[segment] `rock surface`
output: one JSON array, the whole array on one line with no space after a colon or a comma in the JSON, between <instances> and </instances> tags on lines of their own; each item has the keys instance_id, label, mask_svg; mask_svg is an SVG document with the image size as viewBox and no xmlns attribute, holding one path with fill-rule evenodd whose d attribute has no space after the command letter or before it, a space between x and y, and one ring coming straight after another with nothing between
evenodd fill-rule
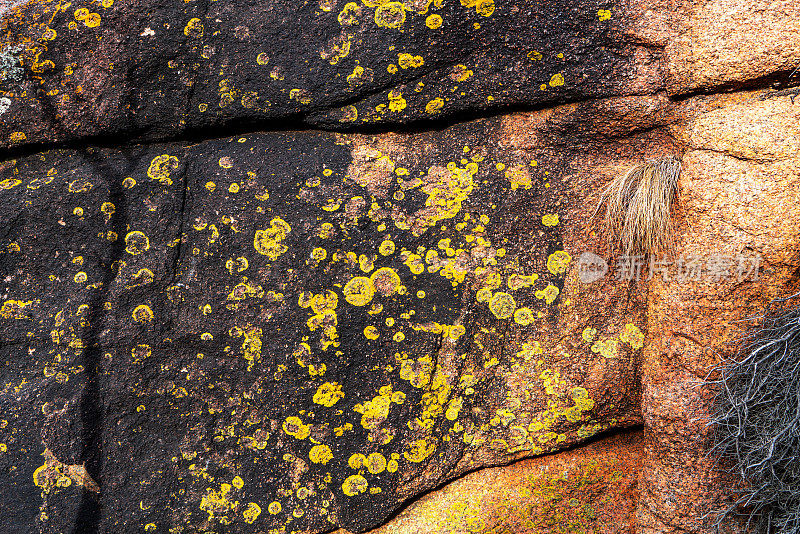
<instances>
[{"instance_id":1,"label":"rock surface","mask_svg":"<svg viewBox=\"0 0 800 534\"><path fill-rule=\"evenodd\" d=\"M512 2L485 0L263 2L103 0L99 2L31 0L0 7L0 277L0 529L4 532L367 532L712 532L713 513L729 502L734 485L708 458L705 425L710 393L702 381L721 357L730 355L743 318L797 287L800 268L798 201L800 101L795 104L799 2ZM610 246L596 211L602 187L644 159L675 154L683 159L674 248L659 274L626 281L624 261ZM673 276L677 258L701 257L700 278ZM592 258L609 262L594 282L580 269ZM762 258L758 277L740 268L756 256ZM720 260L738 258L722 276Z\"/></svg>"}]
</instances>

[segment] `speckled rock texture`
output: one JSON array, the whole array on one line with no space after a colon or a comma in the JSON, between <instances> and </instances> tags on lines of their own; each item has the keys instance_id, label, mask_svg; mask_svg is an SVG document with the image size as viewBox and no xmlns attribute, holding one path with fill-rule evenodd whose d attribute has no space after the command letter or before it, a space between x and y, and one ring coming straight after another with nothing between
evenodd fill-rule
<instances>
[{"instance_id":1,"label":"speckled rock texture","mask_svg":"<svg viewBox=\"0 0 800 534\"><path fill-rule=\"evenodd\" d=\"M738 483L709 457L706 421L712 391L703 381L721 358L731 355L745 319L773 298L797 290L800 267L800 104L798 89L800 2L639 2L460 0L265 2L221 0L109 0L66 2L31 0L0 5L0 526L2 533L326 533L714 532L715 513L732 501ZM635 281L607 237L598 208L604 185L642 160L670 155L682 159L673 248L658 266L645 260ZM684 259L697 257L702 270L670 276ZM736 518L726 518L722 531L741 532ZM760 258L757 271L743 271L743 259Z\"/></svg>"}]
</instances>

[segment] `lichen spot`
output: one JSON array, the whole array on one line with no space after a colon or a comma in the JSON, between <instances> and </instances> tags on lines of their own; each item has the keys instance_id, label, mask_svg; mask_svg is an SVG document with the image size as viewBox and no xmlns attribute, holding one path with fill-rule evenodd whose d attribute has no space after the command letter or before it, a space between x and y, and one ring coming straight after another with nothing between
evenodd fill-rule
<instances>
[{"instance_id":1,"label":"lichen spot","mask_svg":"<svg viewBox=\"0 0 800 534\"><path fill-rule=\"evenodd\" d=\"M363 333L366 338L370 340L375 340L379 338L380 334L378 329L374 325L370 325L365 327Z\"/></svg>"},{"instance_id":2,"label":"lichen spot","mask_svg":"<svg viewBox=\"0 0 800 534\"><path fill-rule=\"evenodd\" d=\"M370 278L375 289L379 293L384 296L391 296L397 292L401 284L401 279L394 269L387 267L382 267L373 273Z\"/></svg>"},{"instance_id":3,"label":"lichen spot","mask_svg":"<svg viewBox=\"0 0 800 534\"><path fill-rule=\"evenodd\" d=\"M414 56L408 53L398 53L398 64L400 68L404 69L421 67L424 63L423 57L418 55Z\"/></svg>"},{"instance_id":4,"label":"lichen spot","mask_svg":"<svg viewBox=\"0 0 800 534\"><path fill-rule=\"evenodd\" d=\"M187 23L184 29L184 33L187 37L198 38L202 38L204 31L203 24L199 18L191 18Z\"/></svg>"},{"instance_id":5,"label":"lichen spot","mask_svg":"<svg viewBox=\"0 0 800 534\"><path fill-rule=\"evenodd\" d=\"M326 407L331 407L334 405L345 396L342 390L342 385L335 382L324 382L317 390L313 397L313 402Z\"/></svg>"},{"instance_id":6,"label":"lichen spot","mask_svg":"<svg viewBox=\"0 0 800 534\"><path fill-rule=\"evenodd\" d=\"M396 249L395 245L393 241L387 239L383 241L379 247L380 254L384 256L388 256L394 253Z\"/></svg>"},{"instance_id":7,"label":"lichen spot","mask_svg":"<svg viewBox=\"0 0 800 534\"><path fill-rule=\"evenodd\" d=\"M368 470L371 474L379 474L386 470L387 461L385 457L381 454L377 452L375 452L366 457L366 466Z\"/></svg>"},{"instance_id":8,"label":"lichen spot","mask_svg":"<svg viewBox=\"0 0 800 534\"><path fill-rule=\"evenodd\" d=\"M151 179L156 180L165 185L171 185L172 181L170 177L171 172L177 168L179 164L177 157L165 154L156 157L152 160L147 172L148 175Z\"/></svg>"},{"instance_id":9,"label":"lichen spot","mask_svg":"<svg viewBox=\"0 0 800 534\"><path fill-rule=\"evenodd\" d=\"M571 260L571 256L565 251L557 251L549 255L547 262L547 269L553 274L560 274L565 272Z\"/></svg>"},{"instance_id":10,"label":"lichen spot","mask_svg":"<svg viewBox=\"0 0 800 534\"><path fill-rule=\"evenodd\" d=\"M282 507L281 503L277 501L272 501L268 506L268 512L272 515L276 515L280 513L282 509Z\"/></svg>"},{"instance_id":11,"label":"lichen spot","mask_svg":"<svg viewBox=\"0 0 800 534\"><path fill-rule=\"evenodd\" d=\"M286 252L289 248L283 242L291 230L291 226L279 217L271 219L269 228L262 230L256 230L254 240L254 248L259 254L266 255L269 259L273 261L277 260L279 256Z\"/></svg>"},{"instance_id":12,"label":"lichen spot","mask_svg":"<svg viewBox=\"0 0 800 534\"><path fill-rule=\"evenodd\" d=\"M126 252L133 255L137 255L147 251L150 247L149 239L142 231L132 231L125 236Z\"/></svg>"},{"instance_id":13,"label":"lichen spot","mask_svg":"<svg viewBox=\"0 0 800 534\"><path fill-rule=\"evenodd\" d=\"M377 7L375 11L374 20L378 26L388 28L400 28L406 20L405 6L400 2L387 2Z\"/></svg>"},{"instance_id":14,"label":"lichen spot","mask_svg":"<svg viewBox=\"0 0 800 534\"><path fill-rule=\"evenodd\" d=\"M246 523L251 524L256 520L261 513L261 509L259 505L250 501L246 508L243 512L243 516Z\"/></svg>"},{"instance_id":15,"label":"lichen spot","mask_svg":"<svg viewBox=\"0 0 800 534\"><path fill-rule=\"evenodd\" d=\"M8 190L13 188L17 186L22 183L21 180L15 179L7 179L0 181L0 189L4 190Z\"/></svg>"},{"instance_id":16,"label":"lichen spot","mask_svg":"<svg viewBox=\"0 0 800 534\"><path fill-rule=\"evenodd\" d=\"M437 14L433 14L426 18L426 26L431 29L437 29L442 26L443 20L441 16Z\"/></svg>"},{"instance_id":17,"label":"lichen spot","mask_svg":"<svg viewBox=\"0 0 800 534\"><path fill-rule=\"evenodd\" d=\"M603 22L611 19L612 15L611 10L601 9L597 12L599 22Z\"/></svg>"},{"instance_id":18,"label":"lichen spot","mask_svg":"<svg viewBox=\"0 0 800 534\"><path fill-rule=\"evenodd\" d=\"M557 73L552 76L549 82L550 87L556 87L563 86L565 82L563 75L561 73Z\"/></svg>"},{"instance_id":19,"label":"lichen spot","mask_svg":"<svg viewBox=\"0 0 800 534\"><path fill-rule=\"evenodd\" d=\"M638 327L630 323L629 323L624 326L623 332L619 336L621 341L627 343L635 350L642 348L644 344L644 335Z\"/></svg>"},{"instance_id":20,"label":"lichen spot","mask_svg":"<svg viewBox=\"0 0 800 534\"><path fill-rule=\"evenodd\" d=\"M489 303L489 308L493 315L499 319L506 319L512 317L516 308L516 303L514 299L510 294L503 292L497 292L492 297Z\"/></svg>"},{"instance_id":21,"label":"lichen spot","mask_svg":"<svg viewBox=\"0 0 800 534\"><path fill-rule=\"evenodd\" d=\"M438 97L437 98L430 100L426 105L425 109L426 113L431 114L435 114L440 112L444 105L444 100Z\"/></svg>"},{"instance_id":22,"label":"lichen spot","mask_svg":"<svg viewBox=\"0 0 800 534\"><path fill-rule=\"evenodd\" d=\"M302 420L299 417L291 416L286 418L282 425L283 431L287 434L297 439L302 440L306 438L310 435L310 425L303 424Z\"/></svg>"},{"instance_id":23,"label":"lichen spot","mask_svg":"<svg viewBox=\"0 0 800 534\"><path fill-rule=\"evenodd\" d=\"M552 284L548 284L546 288L542 290L538 290L535 292L535 296L540 299L544 299L547 304L550 304L556 299L560 292L558 288Z\"/></svg>"},{"instance_id":24,"label":"lichen spot","mask_svg":"<svg viewBox=\"0 0 800 534\"><path fill-rule=\"evenodd\" d=\"M477 13L485 17L489 17L494 13L495 9L495 4L494 0L480 0L475 7Z\"/></svg>"},{"instance_id":25,"label":"lichen spot","mask_svg":"<svg viewBox=\"0 0 800 534\"><path fill-rule=\"evenodd\" d=\"M349 303L355 306L363 306L369 303L372 299L375 293L375 286L370 278L364 277L354 277L347 283L343 289L345 300ZM381 270L374 272L374 276Z\"/></svg>"},{"instance_id":26,"label":"lichen spot","mask_svg":"<svg viewBox=\"0 0 800 534\"><path fill-rule=\"evenodd\" d=\"M325 465L333 458L333 454L329 446L323 444L319 444L312 447L309 453L309 458L313 463Z\"/></svg>"},{"instance_id":27,"label":"lichen spot","mask_svg":"<svg viewBox=\"0 0 800 534\"><path fill-rule=\"evenodd\" d=\"M148 323L152 322L153 318L153 313L152 309L148 306L144 304L140 304L133 309L132 316L134 322L139 323Z\"/></svg>"},{"instance_id":28,"label":"lichen spot","mask_svg":"<svg viewBox=\"0 0 800 534\"><path fill-rule=\"evenodd\" d=\"M407 445L407 449L403 454L406 460L413 463L420 463L429 457L435 450L435 444L429 443L424 439L419 439Z\"/></svg>"},{"instance_id":29,"label":"lichen spot","mask_svg":"<svg viewBox=\"0 0 800 534\"><path fill-rule=\"evenodd\" d=\"M517 309L514 313L514 321L518 324L525 326L529 325L533 322L535 318L533 312L527 307Z\"/></svg>"},{"instance_id":30,"label":"lichen spot","mask_svg":"<svg viewBox=\"0 0 800 534\"><path fill-rule=\"evenodd\" d=\"M357 474L347 477L342 484L342 490L346 496L354 496L365 492L368 487L368 481L362 476Z\"/></svg>"},{"instance_id":31,"label":"lichen spot","mask_svg":"<svg viewBox=\"0 0 800 534\"><path fill-rule=\"evenodd\" d=\"M545 214L542 218L542 223L544 226L551 227L556 226L559 222L559 218L558 214Z\"/></svg>"}]
</instances>

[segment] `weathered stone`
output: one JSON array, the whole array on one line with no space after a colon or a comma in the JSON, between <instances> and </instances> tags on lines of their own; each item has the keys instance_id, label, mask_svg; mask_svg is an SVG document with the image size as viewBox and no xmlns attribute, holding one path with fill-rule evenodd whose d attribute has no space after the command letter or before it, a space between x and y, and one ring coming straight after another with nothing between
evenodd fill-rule
<instances>
[{"instance_id":1,"label":"weathered stone","mask_svg":"<svg viewBox=\"0 0 800 534\"><path fill-rule=\"evenodd\" d=\"M468 471L578 444L600 431L639 424L638 355L642 346L643 301L607 280L588 292L573 273L564 278L573 254L601 238L588 236L594 204L586 200L603 176L592 171L608 158L527 145L529 138L508 136L509 120L491 119L454 126L439 133L370 136L310 133L261 133L191 144L175 143L120 149L55 150L7 163L1 182L10 225L1 262L9 276L2 333L8 361L3 395L8 401L9 459L29 482L45 450L63 465L84 465L102 490L94 527L102 530L132 525L190 530L228 523L246 524L258 506L258 527L320 532L337 524L358 531L379 525L406 500ZM66 488L39 480L43 501L28 499L14 517L34 517L45 531L71 520L63 501L74 502L76 519L95 497L75 483ZM557 121L570 122L586 110L571 107L514 118L533 124L550 116L540 138L554 140ZM20 351L30 354L22 367L12 365ZM43 399L36 407L17 387ZM634 104L608 107L621 115ZM21 482L14 477L2 481L14 488Z\"/></svg>"},{"instance_id":2,"label":"weathered stone","mask_svg":"<svg viewBox=\"0 0 800 534\"><path fill-rule=\"evenodd\" d=\"M448 533L463 534L482 532L635 532L639 473L641 465L641 432L629 432L599 440L587 446L553 455L525 460L506 466L491 468L469 474L410 505L386 526L370 532L370 534Z\"/></svg>"},{"instance_id":3,"label":"weathered stone","mask_svg":"<svg viewBox=\"0 0 800 534\"><path fill-rule=\"evenodd\" d=\"M626 2L465 0L272 2L195 0L184 2L28 0L0 6L0 278L0 532L21 532L365 532L510 531L705 532L738 485L709 457L706 422L711 392L703 381L720 358L729 355L746 318L772 298L797 290L799 107L789 90L742 92L742 88L797 84L798 1ZM645 158L679 155L683 164L672 258L761 255L761 277L683 280L644 275L635 283L619 275L623 259L610 247L596 210L605 184ZM587 262L610 269L584 277ZM739 93L689 97L725 89Z\"/></svg>"},{"instance_id":4,"label":"weathered stone","mask_svg":"<svg viewBox=\"0 0 800 534\"><path fill-rule=\"evenodd\" d=\"M797 250L800 232L794 222L800 214L798 199L800 168L799 134L800 105L792 105L790 97L771 97L761 92L714 99L712 109L707 109L675 132L687 145L680 185L681 190L674 258L702 257L705 270L717 255L720 276L706 275L697 280L653 279L648 306L648 340L643 371L643 414L645 421L645 456L642 473L640 515L642 532L713 532L714 513L724 509L736 482L721 474L709 452L707 420L711 402L704 381L721 358L730 356L736 340L748 323L741 320L758 313L770 299L794 292L800 261ZM757 254L763 259L757 281L746 270Z\"/></svg>"},{"instance_id":5,"label":"weathered stone","mask_svg":"<svg viewBox=\"0 0 800 534\"><path fill-rule=\"evenodd\" d=\"M449 119L463 113L502 109L515 105L541 105L588 98L655 91L661 82L654 65L659 57L617 29L613 3L554 0L541 4L522 4L501 0L375 2L307 1L240 2L206 1L152 3L140 0L99 4L82 0L67 5L46 0L32 0L6 13L0 24L0 56L11 68L0 82L0 98L9 99L0 130L3 145L71 139L108 134L154 138L170 137L210 127L247 125L259 121L291 121L334 128L405 123L427 119Z\"/></svg>"}]
</instances>

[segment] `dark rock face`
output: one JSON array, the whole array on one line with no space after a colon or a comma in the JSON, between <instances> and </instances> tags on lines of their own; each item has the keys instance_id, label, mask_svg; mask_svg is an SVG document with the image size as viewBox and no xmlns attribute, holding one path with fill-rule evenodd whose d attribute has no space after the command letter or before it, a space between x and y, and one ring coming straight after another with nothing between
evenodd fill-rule
<instances>
[{"instance_id":1,"label":"dark rock face","mask_svg":"<svg viewBox=\"0 0 800 534\"><path fill-rule=\"evenodd\" d=\"M570 165L563 154L543 151L539 161L502 147L504 122L493 120L465 124L435 134L373 137L302 132L255 134L196 143L157 144L123 149L55 150L5 163L3 201L10 219L0 260L7 275L3 318L5 429L13 448L4 459L17 467L3 482L9 492L22 485L32 494L7 514L18 525L38 524L49 533L83 522L100 531L129 528L215 529L225 525L321 532L339 525L360 531L381 524L405 499L475 467L567 447L607 429L639 422L635 356L644 337L632 322L628 344L601 356L592 335L569 342L569 351L545 353L564 333L561 292L570 255L563 250L562 228L574 194L555 172ZM611 310L629 307L620 293L618 303L593 312L601 333L609 328Z\"/></svg>"},{"instance_id":2,"label":"dark rock face","mask_svg":"<svg viewBox=\"0 0 800 534\"><path fill-rule=\"evenodd\" d=\"M120 1L59 3L34 0L6 14L0 24L0 41L4 75L0 82L0 96L5 99L0 138L5 146L109 135L152 139L178 136L212 127L242 127L267 120L341 128L407 123L431 119L452 120L467 114L519 105L536 106L581 99L649 92L660 82L654 69L654 53L623 32L611 15L612 3L549 1L541 4L467 0L452 3L436 0L344 2L340 0L255 2L198 0L187 2Z\"/></svg>"}]
</instances>

